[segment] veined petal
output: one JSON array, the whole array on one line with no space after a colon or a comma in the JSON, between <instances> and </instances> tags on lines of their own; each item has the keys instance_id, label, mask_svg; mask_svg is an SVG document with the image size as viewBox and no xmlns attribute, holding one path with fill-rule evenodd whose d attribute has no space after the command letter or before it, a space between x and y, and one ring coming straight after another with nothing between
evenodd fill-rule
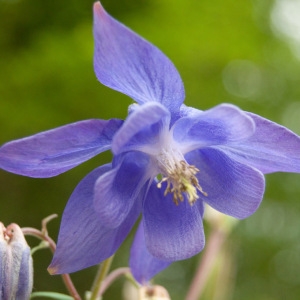
<instances>
[{"instance_id":1,"label":"veined petal","mask_svg":"<svg viewBox=\"0 0 300 300\"><path fill-rule=\"evenodd\" d=\"M17 289L16 299L22 299L26 300L30 298L30 295L32 291L33 283L33 264L31 254L31 250L29 247L26 249L24 249L21 262L19 277L18 290Z\"/></svg>"},{"instance_id":2,"label":"veined petal","mask_svg":"<svg viewBox=\"0 0 300 300\"><path fill-rule=\"evenodd\" d=\"M180 116L181 118L186 117L196 117L200 115L204 111L195 108L193 107L188 106L183 103L180 108Z\"/></svg>"},{"instance_id":3,"label":"veined petal","mask_svg":"<svg viewBox=\"0 0 300 300\"><path fill-rule=\"evenodd\" d=\"M129 115L124 124L116 134L114 137L112 144L112 150L114 154L118 154L122 152L133 150L137 150L148 151L144 148L154 147L157 142L159 144L160 132L164 130L169 130L170 114L168 110L160 104L151 102L143 105L136 109Z\"/></svg>"},{"instance_id":4,"label":"veined petal","mask_svg":"<svg viewBox=\"0 0 300 300\"><path fill-rule=\"evenodd\" d=\"M160 260L165 260L170 262L188 258L198 253L203 249L205 242L202 220L201 212L196 205L192 206L189 203L187 199L185 199L176 206L173 201L173 196L169 194L164 197L164 191L166 187L165 182L160 189L154 184L151 186L144 203L143 212L143 223L145 234L146 245L149 252L155 257ZM202 200L198 199L199 203Z\"/></svg>"},{"instance_id":5,"label":"veined petal","mask_svg":"<svg viewBox=\"0 0 300 300\"><path fill-rule=\"evenodd\" d=\"M119 226L127 216L135 202L138 196L149 177L147 173L147 169L150 160L148 156L140 152L130 152L125 154L120 164L116 167L99 177L95 184L94 193L94 208L98 217L105 226L111 228L115 228Z\"/></svg>"},{"instance_id":6,"label":"veined petal","mask_svg":"<svg viewBox=\"0 0 300 300\"><path fill-rule=\"evenodd\" d=\"M209 110L197 113L193 111L190 112L191 117L185 117L180 119L174 124L173 129L174 138L184 154L185 153L200 148L216 145L228 144L229 143L246 139L254 133L255 129L255 124L251 117L237 107L229 104L221 104Z\"/></svg>"},{"instance_id":7,"label":"veined petal","mask_svg":"<svg viewBox=\"0 0 300 300\"><path fill-rule=\"evenodd\" d=\"M185 96L183 84L179 74L171 61L157 48L117 21L107 14L99 2L94 3L94 38L95 42L94 65L95 72L98 79L101 83L111 88L128 95L140 104L153 101L160 102L173 113L178 113Z\"/></svg>"},{"instance_id":8,"label":"veined petal","mask_svg":"<svg viewBox=\"0 0 300 300\"><path fill-rule=\"evenodd\" d=\"M68 170L104 151L110 149L112 139L115 133L122 125L123 121L117 119L105 120L95 120L90 120L82 121L70 124L47 131L28 137L10 142L3 145L0 149L0 168L16 174L32 177L50 177L55 176Z\"/></svg>"},{"instance_id":9,"label":"veined petal","mask_svg":"<svg viewBox=\"0 0 300 300\"><path fill-rule=\"evenodd\" d=\"M234 143L223 148L229 156L241 162L252 166L264 173L281 172L293 172L300 173L300 137L288 129L284 127L255 114L249 113L248 114L254 121L256 125L256 130L253 136L246 140L239 143Z\"/></svg>"},{"instance_id":10,"label":"veined petal","mask_svg":"<svg viewBox=\"0 0 300 300\"><path fill-rule=\"evenodd\" d=\"M5 265L6 265L7 251L7 241L6 241L4 233L6 229L5 228L3 223L1 221L0 224L0 299L3 299L3 292L6 274Z\"/></svg>"},{"instance_id":11,"label":"veined petal","mask_svg":"<svg viewBox=\"0 0 300 300\"><path fill-rule=\"evenodd\" d=\"M153 277L171 264L171 262L163 261L156 258L150 254L146 246L144 232L143 223L141 222L135 235L134 241L131 248L129 265L130 265L131 272L134 277L140 284L144 285L148 283L152 277Z\"/></svg>"},{"instance_id":12,"label":"veined petal","mask_svg":"<svg viewBox=\"0 0 300 300\"><path fill-rule=\"evenodd\" d=\"M128 234L139 215L141 211L141 201L137 201L132 207L127 216L119 227L112 229L107 227L99 217L93 208L94 188L95 183L98 177L111 170L111 165L105 165L96 169L87 175L79 184L74 191L69 200L63 214L56 250L52 262L48 269L51 274L58 274L69 273L77 271L99 263L111 256L119 247Z\"/></svg>"},{"instance_id":13,"label":"veined petal","mask_svg":"<svg viewBox=\"0 0 300 300\"><path fill-rule=\"evenodd\" d=\"M28 246L21 228L16 224L12 223L5 229L6 237L10 237L7 242L6 260L4 274L5 272L4 278L1 278L3 288L0 292L3 292L1 299L12 299L25 300L29 299L32 290L33 284L33 269L31 253L30 247Z\"/></svg>"},{"instance_id":14,"label":"veined petal","mask_svg":"<svg viewBox=\"0 0 300 300\"><path fill-rule=\"evenodd\" d=\"M225 214L241 219L248 217L256 211L262 200L265 186L264 176L261 172L247 165L241 163L232 159L223 152L213 148L206 148L208 149L196 150L186 155L186 158L189 163L194 165L201 170L197 175L200 186L208 195L204 196L199 192L199 197L208 204L217 210Z\"/></svg>"}]
</instances>

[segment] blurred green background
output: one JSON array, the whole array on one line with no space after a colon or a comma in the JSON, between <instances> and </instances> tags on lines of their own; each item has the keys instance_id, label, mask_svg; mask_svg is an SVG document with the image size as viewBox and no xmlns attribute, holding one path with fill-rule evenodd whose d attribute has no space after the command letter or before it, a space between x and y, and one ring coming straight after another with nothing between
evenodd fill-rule
<instances>
[{"instance_id":1,"label":"blurred green background","mask_svg":"<svg viewBox=\"0 0 300 300\"><path fill-rule=\"evenodd\" d=\"M184 81L186 90L186 104L203 110L223 102L233 103L245 110L254 112L286 126L300 135L300 1L296 0L213 0L102 0L103 5L110 14L159 47L176 65ZM131 99L100 84L93 73L92 0L63 1L59 0L0 0L0 144L75 121L93 118L125 118ZM240 222L226 243L226 271L220 281L227 284L215 289L216 294L207 293L202 299L266 300L299 299L300 291L300 174L273 174L267 176L267 186L263 204L253 216ZM0 195L1 199L0 220L7 225L13 221L23 227L28 226L40 228L41 219L55 212L60 216L49 224L50 235L56 240L61 215L70 194L82 177L97 166L109 161L111 153L105 153L58 177L47 179L32 179L0 171ZM200 256L186 261L175 263L155 278L155 282L166 287L174 300L183 299L198 262ZM49 276L46 270L52 256L47 249L34 254L35 274L34 291L53 290L59 292L66 292L59 276ZM81 293L90 288L96 267L73 274L74 282ZM114 261L113 267L127 265L132 234L122 246ZM120 279L107 292L105 299L122 299L124 280ZM29 243L36 246L37 240L29 238Z\"/></svg>"}]
</instances>

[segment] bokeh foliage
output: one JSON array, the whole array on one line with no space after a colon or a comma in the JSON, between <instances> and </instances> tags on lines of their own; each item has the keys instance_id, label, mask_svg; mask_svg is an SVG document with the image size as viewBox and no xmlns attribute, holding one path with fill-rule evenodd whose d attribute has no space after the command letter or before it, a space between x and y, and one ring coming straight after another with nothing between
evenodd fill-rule
<instances>
[{"instance_id":1,"label":"bokeh foliage","mask_svg":"<svg viewBox=\"0 0 300 300\"><path fill-rule=\"evenodd\" d=\"M231 103L285 125L300 134L300 64L294 50L300 45L284 32L280 19L274 13L276 5L292 2L294 0L254 0L250 1L222 0L102 0L104 7L115 17L156 45L172 59L182 76L186 90L186 104L203 110L223 102ZM96 79L93 72L92 1L82 0L67 1L55 0L0 0L0 143L79 120L94 118L126 117L127 108L131 101L128 97L102 86ZM293 174L274 174L267 176L267 187L264 201L256 214L238 224L227 245L230 274L230 291L213 299L255 299L260 300L299 299L300 291L300 176ZM66 202L73 189L83 176L97 166L110 160L110 153L105 153L66 173L52 179L31 179L0 171L0 189L1 201L0 220L6 224L16 222L21 226L40 227L40 220L50 214L55 213L61 216ZM200 256L186 261L176 263L156 277L156 282L166 286L174 300L183 299ZM59 277L47 275L46 268L52 257L46 250L35 253L35 291L52 290L64 293L64 288ZM90 287L96 268L91 268L73 275L75 282L81 292ZM114 266L127 266L131 235L121 248L114 262ZM119 280L107 294L107 299L121 299L123 281ZM50 234L56 239L59 223L59 218L49 225ZM30 238L29 243L36 244L35 240Z\"/></svg>"}]
</instances>

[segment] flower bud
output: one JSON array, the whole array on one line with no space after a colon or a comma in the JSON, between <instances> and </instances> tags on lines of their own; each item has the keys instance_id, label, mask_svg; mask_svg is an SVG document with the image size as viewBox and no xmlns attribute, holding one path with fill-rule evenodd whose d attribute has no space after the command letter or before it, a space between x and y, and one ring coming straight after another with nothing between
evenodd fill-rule
<instances>
[{"instance_id":1,"label":"flower bud","mask_svg":"<svg viewBox=\"0 0 300 300\"><path fill-rule=\"evenodd\" d=\"M169 295L169 294L165 288L161 286L156 285L154 286L142 286L139 291L140 295L139 296L141 300L169 300L171 299Z\"/></svg>"},{"instance_id":2,"label":"flower bud","mask_svg":"<svg viewBox=\"0 0 300 300\"><path fill-rule=\"evenodd\" d=\"M3 284L5 273L5 268L6 254L7 242L5 239L5 228L3 224L3 223L0 222L0 299L4 299L3 294Z\"/></svg>"},{"instance_id":3,"label":"flower bud","mask_svg":"<svg viewBox=\"0 0 300 300\"><path fill-rule=\"evenodd\" d=\"M4 225L0 222L0 268L1 272L0 276L0 299L11 300L15 299L22 300L28 300L32 291L33 281L33 270L32 259L29 247L25 239L21 228L16 224L11 224L5 229Z\"/></svg>"}]
</instances>

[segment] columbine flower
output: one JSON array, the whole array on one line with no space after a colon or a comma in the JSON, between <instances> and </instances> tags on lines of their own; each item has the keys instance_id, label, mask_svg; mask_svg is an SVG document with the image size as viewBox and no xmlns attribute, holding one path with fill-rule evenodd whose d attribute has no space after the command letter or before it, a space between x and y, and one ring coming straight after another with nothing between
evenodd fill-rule
<instances>
[{"instance_id":1,"label":"columbine flower","mask_svg":"<svg viewBox=\"0 0 300 300\"><path fill-rule=\"evenodd\" d=\"M71 195L64 212L56 251L49 269L51 273L69 273L98 263L114 254L142 212L142 220L131 250L130 266L135 277L139 282L145 282L172 262L190 257L201 251L205 242L202 221L204 202L225 214L241 219L249 216L258 208L264 193L264 174L279 171L300 172L300 138L289 130L259 116L245 112L232 105L223 104L204 112L184 105L184 89L180 76L172 63L155 47L109 16L98 1L94 6L95 72L100 82L133 98L138 103L130 106L128 118L123 122L119 120L90 120L68 125L30 137L5 144L0 150L0 168L14 173L35 177L48 177L57 175L108 149L112 149L114 156L113 163L95 169L82 180Z\"/></svg>"},{"instance_id":2,"label":"columbine flower","mask_svg":"<svg viewBox=\"0 0 300 300\"><path fill-rule=\"evenodd\" d=\"M25 239L21 228L16 224L10 224L6 229L0 221L0 299L7 299L28 300L32 291L33 281L33 270L32 259L29 247Z\"/></svg>"}]
</instances>

